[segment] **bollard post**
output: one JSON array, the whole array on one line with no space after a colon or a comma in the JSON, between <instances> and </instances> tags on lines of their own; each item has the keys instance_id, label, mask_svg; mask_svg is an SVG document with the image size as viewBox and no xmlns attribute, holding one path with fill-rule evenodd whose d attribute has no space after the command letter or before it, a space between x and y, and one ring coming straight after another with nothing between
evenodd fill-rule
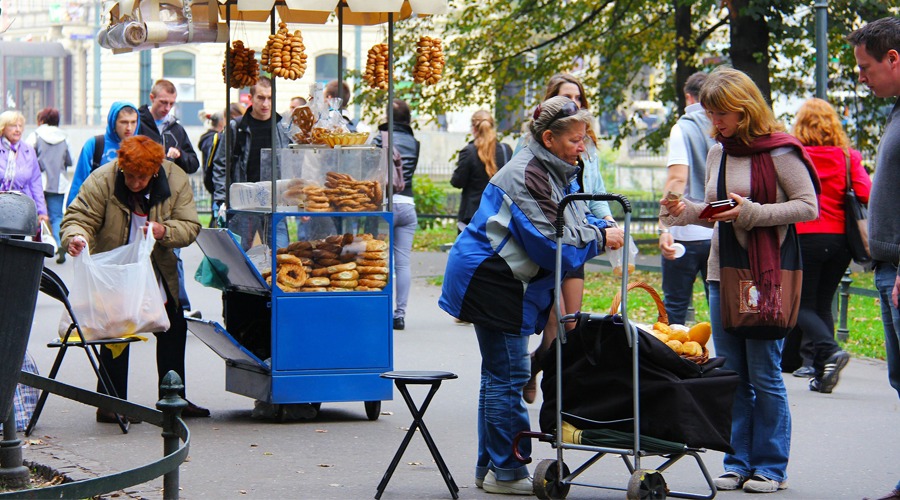
<instances>
[{"instance_id":1,"label":"bollard post","mask_svg":"<svg viewBox=\"0 0 900 500\"><path fill-rule=\"evenodd\" d=\"M837 330L837 339L841 342L845 342L849 339L848 316L849 300L850 294L849 290L852 282L853 282L849 266L841 280L840 284L839 303L840 301L839 312L839 326Z\"/></svg>"},{"instance_id":2,"label":"bollard post","mask_svg":"<svg viewBox=\"0 0 900 500\"><path fill-rule=\"evenodd\" d=\"M157 402L156 406L163 414L162 436L164 440L164 455L168 455L177 451L179 446L179 436L175 429L181 418L182 410L189 404L179 395L184 389L183 381L173 369L166 374L160 386L163 397ZM165 500L179 499L179 467L164 475L163 496Z\"/></svg>"},{"instance_id":3,"label":"bollard post","mask_svg":"<svg viewBox=\"0 0 900 500\"><path fill-rule=\"evenodd\" d=\"M23 465L23 457L21 445L21 441L16 436L15 410L11 406L9 413L3 424L3 439L0 443L0 485L18 489L24 487L29 484L30 476L29 469Z\"/></svg>"}]
</instances>

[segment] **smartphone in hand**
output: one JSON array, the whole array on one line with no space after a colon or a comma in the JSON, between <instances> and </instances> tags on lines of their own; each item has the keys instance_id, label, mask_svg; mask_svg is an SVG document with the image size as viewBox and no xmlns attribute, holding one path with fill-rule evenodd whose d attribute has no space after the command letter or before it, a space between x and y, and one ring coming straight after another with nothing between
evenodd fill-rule
<instances>
[{"instance_id":1,"label":"smartphone in hand","mask_svg":"<svg viewBox=\"0 0 900 500\"><path fill-rule=\"evenodd\" d=\"M703 209L699 215L699 218L704 219L708 219L720 213L728 210L736 206L737 202L732 199L721 200L713 201ZM745 199L749 201L749 197Z\"/></svg>"}]
</instances>

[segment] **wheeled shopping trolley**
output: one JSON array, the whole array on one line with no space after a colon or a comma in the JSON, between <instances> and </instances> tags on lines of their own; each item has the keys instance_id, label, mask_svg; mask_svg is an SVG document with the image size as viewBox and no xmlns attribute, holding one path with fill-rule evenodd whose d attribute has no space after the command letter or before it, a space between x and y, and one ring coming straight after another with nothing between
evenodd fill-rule
<instances>
[{"instance_id":1,"label":"wheeled shopping trolley","mask_svg":"<svg viewBox=\"0 0 900 500\"><path fill-rule=\"evenodd\" d=\"M716 487L700 455L708 448L730 452L731 411L733 395L738 383L738 374L721 368L724 358L708 358L701 364L683 358L629 321L627 303L631 207L625 196L609 194L572 194L561 201L556 222L556 305L558 309L561 280L561 244L564 207L575 200L606 200L619 202L624 209L625 246L619 312L604 315L578 312L564 316L556 309L561 323L575 323L575 328L567 333L563 326L545 361L542 387L544 402L540 414L541 432L521 432L513 446L518 451L518 440L533 438L550 443L557 451L556 459L543 459L533 472L534 492L540 498L565 498L573 485L625 491L628 499L689 498L714 498ZM669 491L662 473L684 457L693 457L709 489L701 493ZM606 455L620 455L631 476L626 486L610 486L583 481L579 476ZM583 464L571 471L563 459L567 449L593 453ZM662 464L653 469L642 468L642 459L653 456L663 458ZM666 314L659 301L661 319Z\"/></svg>"}]
</instances>

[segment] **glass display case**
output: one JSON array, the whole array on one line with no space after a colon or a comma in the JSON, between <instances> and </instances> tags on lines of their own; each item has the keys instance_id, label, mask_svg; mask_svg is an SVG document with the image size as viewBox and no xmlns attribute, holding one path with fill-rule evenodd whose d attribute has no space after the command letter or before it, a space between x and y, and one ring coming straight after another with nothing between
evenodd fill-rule
<instances>
[{"instance_id":1,"label":"glass display case","mask_svg":"<svg viewBox=\"0 0 900 500\"><path fill-rule=\"evenodd\" d=\"M278 170L272 181L232 185L227 229L203 229L196 241L208 259L208 269L223 290L223 326L204 320L189 320L190 330L226 360L226 389L273 405L364 400L368 418L377 418L381 400L392 399L392 385L379 374L393 369L392 321L391 244L393 214L383 210L385 170L380 149L372 147L345 148L295 148L276 150ZM271 210L273 186L275 190L275 210ZM261 165L272 165L264 157ZM261 174L272 176L271 168Z\"/></svg>"}]
</instances>

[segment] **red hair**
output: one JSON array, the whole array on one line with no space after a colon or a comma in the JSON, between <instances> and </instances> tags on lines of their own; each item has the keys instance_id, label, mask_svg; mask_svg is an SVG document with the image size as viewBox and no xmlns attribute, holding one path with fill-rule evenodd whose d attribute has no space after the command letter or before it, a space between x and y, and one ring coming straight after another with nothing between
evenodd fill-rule
<instances>
[{"instance_id":1,"label":"red hair","mask_svg":"<svg viewBox=\"0 0 900 500\"><path fill-rule=\"evenodd\" d=\"M157 174L165 157L163 147L151 139L145 136L132 136L123 140L118 151L118 166L124 172L138 176L151 176Z\"/></svg>"},{"instance_id":2,"label":"red hair","mask_svg":"<svg viewBox=\"0 0 900 500\"><path fill-rule=\"evenodd\" d=\"M805 146L836 146L847 149L851 144L842 126L839 116L831 104L819 98L812 98L803 103L796 116L796 122L793 128L793 135Z\"/></svg>"}]
</instances>

